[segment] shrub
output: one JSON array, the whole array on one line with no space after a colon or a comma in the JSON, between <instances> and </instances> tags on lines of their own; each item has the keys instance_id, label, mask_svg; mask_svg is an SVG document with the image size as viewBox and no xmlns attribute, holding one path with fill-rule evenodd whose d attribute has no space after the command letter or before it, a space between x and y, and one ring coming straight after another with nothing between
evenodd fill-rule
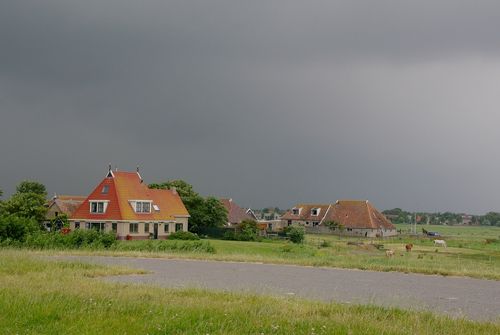
<instances>
[{"instance_id":1,"label":"shrub","mask_svg":"<svg viewBox=\"0 0 500 335\"><path fill-rule=\"evenodd\" d=\"M289 226L287 230L287 235L293 243L301 243L304 241L305 235L305 231L304 227L300 226L292 225L294 226Z\"/></svg>"},{"instance_id":2,"label":"shrub","mask_svg":"<svg viewBox=\"0 0 500 335\"><path fill-rule=\"evenodd\" d=\"M225 240L235 240L236 238L235 239L235 234L234 230L228 230L224 233L223 238Z\"/></svg>"},{"instance_id":3,"label":"shrub","mask_svg":"<svg viewBox=\"0 0 500 335\"><path fill-rule=\"evenodd\" d=\"M172 240L147 240L143 241L138 241L120 242L113 245L111 249L122 251L137 251L160 252L165 252L186 251L204 253L215 253L215 248L207 241L200 241L202 240L194 241Z\"/></svg>"},{"instance_id":4,"label":"shrub","mask_svg":"<svg viewBox=\"0 0 500 335\"><path fill-rule=\"evenodd\" d=\"M200 239L197 234L185 231L178 231L169 235L168 239L171 240L198 240Z\"/></svg>"},{"instance_id":5,"label":"shrub","mask_svg":"<svg viewBox=\"0 0 500 335\"><path fill-rule=\"evenodd\" d=\"M24 218L13 215L9 215L0 218L0 241L6 239L17 241L24 241L27 235L31 233L36 232L40 230L38 224L35 220L31 219Z\"/></svg>"},{"instance_id":6,"label":"shrub","mask_svg":"<svg viewBox=\"0 0 500 335\"><path fill-rule=\"evenodd\" d=\"M112 245L116 243L116 236L112 233L105 233L92 230L79 230L79 229L65 235L58 232L41 232L28 235L24 244L27 248L46 249L78 249L82 248L93 249L109 249Z\"/></svg>"},{"instance_id":7,"label":"shrub","mask_svg":"<svg viewBox=\"0 0 500 335\"><path fill-rule=\"evenodd\" d=\"M256 221L252 220L243 220L240 225L240 231L238 231L235 235L235 239L242 241L256 241L258 236L257 233L258 228L257 225Z\"/></svg>"}]
</instances>

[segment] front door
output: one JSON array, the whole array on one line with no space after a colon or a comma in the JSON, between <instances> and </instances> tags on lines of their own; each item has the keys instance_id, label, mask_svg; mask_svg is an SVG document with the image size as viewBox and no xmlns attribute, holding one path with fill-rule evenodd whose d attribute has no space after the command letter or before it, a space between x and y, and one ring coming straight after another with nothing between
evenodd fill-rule
<instances>
[{"instance_id":1,"label":"front door","mask_svg":"<svg viewBox=\"0 0 500 335\"><path fill-rule=\"evenodd\" d=\"M154 233L153 235L154 239L158 239L158 223L154 223Z\"/></svg>"}]
</instances>

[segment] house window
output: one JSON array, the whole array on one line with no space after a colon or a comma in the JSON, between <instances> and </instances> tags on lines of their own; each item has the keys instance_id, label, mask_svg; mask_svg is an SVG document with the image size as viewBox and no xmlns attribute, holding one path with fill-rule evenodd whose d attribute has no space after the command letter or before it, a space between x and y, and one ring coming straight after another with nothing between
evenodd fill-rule
<instances>
[{"instance_id":1,"label":"house window","mask_svg":"<svg viewBox=\"0 0 500 335\"><path fill-rule=\"evenodd\" d=\"M181 223L176 223L175 225L175 229L176 233L178 231L182 231L183 229L183 224Z\"/></svg>"},{"instance_id":2,"label":"house window","mask_svg":"<svg viewBox=\"0 0 500 335\"><path fill-rule=\"evenodd\" d=\"M292 210L292 214L295 215L299 215L300 211L299 208L293 208Z\"/></svg>"},{"instance_id":3,"label":"house window","mask_svg":"<svg viewBox=\"0 0 500 335\"><path fill-rule=\"evenodd\" d=\"M145 233L149 233L149 223L145 223L144 227L144 231Z\"/></svg>"},{"instance_id":4,"label":"house window","mask_svg":"<svg viewBox=\"0 0 500 335\"><path fill-rule=\"evenodd\" d=\"M320 223L316 221L314 222L313 223L313 227L320 225L318 224Z\"/></svg>"},{"instance_id":5,"label":"house window","mask_svg":"<svg viewBox=\"0 0 500 335\"><path fill-rule=\"evenodd\" d=\"M136 214L137 213L150 213L151 211L151 202L137 201L135 205Z\"/></svg>"},{"instance_id":6,"label":"house window","mask_svg":"<svg viewBox=\"0 0 500 335\"><path fill-rule=\"evenodd\" d=\"M129 232L132 233L138 233L138 229L139 225L138 223L130 223L129 228Z\"/></svg>"},{"instance_id":7,"label":"house window","mask_svg":"<svg viewBox=\"0 0 500 335\"><path fill-rule=\"evenodd\" d=\"M287 223L288 226L292 225L292 220L288 220Z\"/></svg>"},{"instance_id":8,"label":"house window","mask_svg":"<svg viewBox=\"0 0 500 335\"><path fill-rule=\"evenodd\" d=\"M90 209L91 213L104 213L105 211L105 202L93 201L91 202L90 203Z\"/></svg>"},{"instance_id":9,"label":"house window","mask_svg":"<svg viewBox=\"0 0 500 335\"><path fill-rule=\"evenodd\" d=\"M108 194L109 192L109 185L104 185L101 192L103 194Z\"/></svg>"},{"instance_id":10,"label":"house window","mask_svg":"<svg viewBox=\"0 0 500 335\"><path fill-rule=\"evenodd\" d=\"M89 223L89 228L98 231L102 231L102 233L105 229L105 223L93 222L91 223Z\"/></svg>"},{"instance_id":11,"label":"house window","mask_svg":"<svg viewBox=\"0 0 500 335\"><path fill-rule=\"evenodd\" d=\"M112 223L112 231L116 233L117 231L117 223Z\"/></svg>"},{"instance_id":12,"label":"house window","mask_svg":"<svg viewBox=\"0 0 500 335\"><path fill-rule=\"evenodd\" d=\"M320 208L314 208L312 209L311 210L311 215L314 216L318 216L320 211Z\"/></svg>"},{"instance_id":13,"label":"house window","mask_svg":"<svg viewBox=\"0 0 500 335\"><path fill-rule=\"evenodd\" d=\"M169 225L170 224L166 223L164 225L164 232L167 233L169 232Z\"/></svg>"},{"instance_id":14,"label":"house window","mask_svg":"<svg viewBox=\"0 0 500 335\"><path fill-rule=\"evenodd\" d=\"M79 229L80 227L80 222L75 222L75 229Z\"/></svg>"}]
</instances>

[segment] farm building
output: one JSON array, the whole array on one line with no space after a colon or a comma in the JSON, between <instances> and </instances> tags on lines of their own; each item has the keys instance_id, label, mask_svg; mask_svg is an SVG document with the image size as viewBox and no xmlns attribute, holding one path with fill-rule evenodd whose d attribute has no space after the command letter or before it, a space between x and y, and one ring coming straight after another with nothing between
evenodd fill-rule
<instances>
[{"instance_id":1,"label":"farm building","mask_svg":"<svg viewBox=\"0 0 500 335\"><path fill-rule=\"evenodd\" d=\"M307 231L313 233L341 233L345 235L365 237L386 236L393 236L398 234L394 225L368 201L356 200L340 200L333 204L298 204L282 216L282 225L286 226L294 224L299 224L305 226ZM331 228L326 225L327 222L333 222L337 224L337 228Z\"/></svg>"},{"instance_id":2,"label":"farm building","mask_svg":"<svg viewBox=\"0 0 500 335\"><path fill-rule=\"evenodd\" d=\"M85 196L58 195L54 195L54 197L46 203L47 208L47 212L45 218L44 226L49 230L61 228L64 220L63 219L57 220L60 218L70 218L72 214L76 211L86 198ZM53 228L52 225L56 225Z\"/></svg>"},{"instance_id":3,"label":"farm building","mask_svg":"<svg viewBox=\"0 0 500 335\"><path fill-rule=\"evenodd\" d=\"M228 221L226 225L228 227L233 227L238 225L244 220L252 220L256 221L256 217L253 213L253 211L244 209L239 206L230 198L221 198L220 201L227 211L228 215Z\"/></svg>"}]
</instances>

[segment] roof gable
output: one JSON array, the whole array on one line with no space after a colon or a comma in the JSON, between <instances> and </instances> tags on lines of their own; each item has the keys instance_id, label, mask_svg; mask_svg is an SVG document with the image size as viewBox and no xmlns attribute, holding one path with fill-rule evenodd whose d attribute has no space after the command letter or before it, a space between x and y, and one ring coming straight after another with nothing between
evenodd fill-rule
<instances>
[{"instance_id":1,"label":"roof gable","mask_svg":"<svg viewBox=\"0 0 500 335\"><path fill-rule=\"evenodd\" d=\"M144 184L140 175L135 172L122 172L114 171L113 173L109 173L86 199L71 218L74 219L101 220L152 221L173 221L177 217L189 215L182 201L179 196L175 191L167 190L156 190L150 189ZM100 214L94 213L90 213L90 201L95 200L105 200L109 202L105 213ZM136 213L134 208L132 207L131 200L143 200L151 203L151 213ZM103 188L107 186L107 192L103 194Z\"/></svg>"},{"instance_id":2,"label":"roof gable","mask_svg":"<svg viewBox=\"0 0 500 335\"><path fill-rule=\"evenodd\" d=\"M330 221L334 221L342 224L346 228L356 228L360 229L364 228L369 229L395 229L394 225L381 213L367 201L353 200L340 200L333 205L330 212L325 220Z\"/></svg>"},{"instance_id":3,"label":"roof gable","mask_svg":"<svg viewBox=\"0 0 500 335\"><path fill-rule=\"evenodd\" d=\"M223 198L219 200L226 209L228 213L228 222L232 224L238 224L242 222L244 220L255 220L251 215L247 213L247 211L243 209L235 203L232 199Z\"/></svg>"},{"instance_id":4,"label":"roof gable","mask_svg":"<svg viewBox=\"0 0 500 335\"><path fill-rule=\"evenodd\" d=\"M311 221L322 221L325 216L328 212L331 205L329 204L298 204L290 210L285 213L281 218L283 220L290 220ZM293 214L293 209L299 209L299 214ZM317 209L317 215L313 215L313 209Z\"/></svg>"}]
</instances>

